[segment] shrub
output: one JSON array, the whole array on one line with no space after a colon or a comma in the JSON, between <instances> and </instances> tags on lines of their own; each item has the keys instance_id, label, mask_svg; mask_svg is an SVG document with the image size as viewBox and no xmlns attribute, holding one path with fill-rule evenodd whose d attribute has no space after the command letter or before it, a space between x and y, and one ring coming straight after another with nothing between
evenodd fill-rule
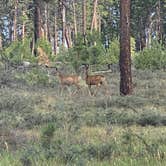
<instances>
[{"instance_id":1,"label":"shrub","mask_svg":"<svg viewBox=\"0 0 166 166\"><path fill-rule=\"evenodd\" d=\"M116 150L116 146L115 143L102 143L104 144L94 145L92 144L88 145L87 150L86 148L86 152L87 154L89 159L91 159L95 158L101 160L108 159L108 160L112 157L112 153Z\"/></svg>"},{"instance_id":2,"label":"shrub","mask_svg":"<svg viewBox=\"0 0 166 166\"><path fill-rule=\"evenodd\" d=\"M46 39L42 38L40 40L39 38L35 47L38 48L36 47L41 47L52 62L53 61L55 60L55 57L52 53L52 46L51 45Z\"/></svg>"},{"instance_id":3,"label":"shrub","mask_svg":"<svg viewBox=\"0 0 166 166\"><path fill-rule=\"evenodd\" d=\"M166 49L160 44L156 41L153 41L152 46L150 48L146 48L142 51L138 52L134 59L134 63L136 68L139 69L154 69L152 70L161 69L165 69L166 67Z\"/></svg>"},{"instance_id":4,"label":"shrub","mask_svg":"<svg viewBox=\"0 0 166 166\"><path fill-rule=\"evenodd\" d=\"M45 86L49 84L49 77L47 73L48 72L41 69L34 68L33 70L32 68L32 70L25 73L18 74L15 76L17 80L19 80L23 81L23 80L29 85L40 85Z\"/></svg>"},{"instance_id":5,"label":"shrub","mask_svg":"<svg viewBox=\"0 0 166 166\"><path fill-rule=\"evenodd\" d=\"M113 39L110 43L109 47L106 51L105 56L100 57L102 58L102 63L105 64L118 64L119 62L120 49L120 45L119 40L115 38L116 39ZM132 38L130 39L131 43L131 56L133 56L134 58L135 52L135 42L134 38Z\"/></svg>"},{"instance_id":6,"label":"shrub","mask_svg":"<svg viewBox=\"0 0 166 166\"><path fill-rule=\"evenodd\" d=\"M30 40L32 39L27 38L23 41L25 42L20 41L16 41L11 43L8 47L5 48L2 54L3 54L4 58L9 60L12 64L13 63L19 64L24 60L32 62L35 62L36 60L36 58L32 55L30 47Z\"/></svg>"},{"instance_id":7,"label":"shrub","mask_svg":"<svg viewBox=\"0 0 166 166\"><path fill-rule=\"evenodd\" d=\"M47 149L49 149L51 144L51 140L52 141L55 129L54 125L52 124L48 124L47 126L43 128L41 138L42 146Z\"/></svg>"},{"instance_id":8,"label":"shrub","mask_svg":"<svg viewBox=\"0 0 166 166\"><path fill-rule=\"evenodd\" d=\"M161 125L163 122L163 125L165 120L166 120L164 116L161 116L161 115L154 112L147 111L147 112L141 114L139 119L138 120L137 124L138 122L138 124L143 126L150 125L154 126Z\"/></svg>"}]
</instances>

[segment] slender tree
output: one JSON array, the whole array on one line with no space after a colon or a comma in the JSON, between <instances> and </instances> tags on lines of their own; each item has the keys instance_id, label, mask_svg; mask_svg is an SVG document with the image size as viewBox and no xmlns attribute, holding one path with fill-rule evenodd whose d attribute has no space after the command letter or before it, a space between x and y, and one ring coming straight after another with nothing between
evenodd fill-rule
<instances>
[{"instance_id":1,"label":"slender tree","mask_svg":"<svg viewBox=\"0 0 166 166\"><path fill-rule=\"evenodd\" d=\"M120 0L120 62L119 60L120 68L120 94L123 95L128 95L132 93L132 83L131 66L131 59L130 42L130 0Z\"/></svg>"},{"instance_id":2,"label":"slender tree","mask_svg":"<svg viewBox=\"0 0 166 166\"><path fill-rule=\"evenodd\" d=\"M54 54L57 54L58 40L57 27L57 17L55 12L54 19L54 33L53 31L54 37L53 35L54 39Z\"/></svg>"},{"instance_id":3,"label":"slender tree","mask_svg":"<svg viewBox=\"0 0 166 166\"><path fill-rule=\"evenodd\" d=\"M35 9L34 10L34 35L35 43L36 43L38 39L42 37L42 19L40 5L40 0L33 0Z\"/></svg>"},{"instance_id":4,"label":"slender tree","mask_svg":"<svg viewBox=\"0 0 166 166\"><path fill-rule=\"evenodd\" d=\"M17 20L18 6L18 0L15 0L14 3L14 12L13 25L13 35L12 39L14 42L17 38Z\"/></svg>"},{"instance_id":5,"label":"slender tree","mask_svg":"<svg viewBox=\"0 0 166 166\"><path fill-rule=\"evenodd\" d=\"M74 29L74 34L76 38L77 36L77 26L76 13L76 7L75 0L73 0L73 15Z\"/></svg>"},{"instance_id":6,"label":"slender tree","mask_svg":"<svg viewBox=\"0 0 166 166\"><path fill-rule=\"evenodd\" d=\"M87 13L86 8L87 10L87 4L86 0L83 0L82 4L83 2L82 7L82 14L83 12L82 16L83 14L82 21L82 25L83 23L82 29L83 27L82 32L82 33L84 37L85 38L87 25L87 18L86 17ZM85 40L85 39L84 39L84 40Z\"/></svg>"},{"instance_id":7,"label":"slender tree","mask_svg":"<svg viewBox=\"0 0 166 166\"><path fill-rule=\"evenodd\" d=\"M2 34L0 32L0 50L2 50Z\"/></svg>"},{"instance_id":8,"label":"slender tree","mask_svg":"<svg viewBox=\"0 0 166 166\"><path fill-rule=\"evenodd\" d=\"M98 0L94 0L93 5L93 14L91 24L91 33L93 29L97 30L98 27L97 22L97 12Z\"/></svg>"}]
</instances>

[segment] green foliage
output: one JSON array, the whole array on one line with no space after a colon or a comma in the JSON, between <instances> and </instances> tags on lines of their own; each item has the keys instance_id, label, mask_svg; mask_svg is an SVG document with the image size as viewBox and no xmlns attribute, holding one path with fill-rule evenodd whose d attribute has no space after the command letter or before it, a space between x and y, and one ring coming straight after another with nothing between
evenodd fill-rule
<instances>
[{"instance_id":1,"label":"green foliage","mask_svg":"<svg viewBox=\"0 0 166 166\"><path fill-rule=\"evenodd\" d=\"M51 124L47 124L47 126L42 129L41 141L43 148L46 148L44 149L49 150L51 146L51 144L53 137L55 129L54 125L50 123Z\"/></svg>"},{"instance_id":2,"label":"green foliage","mask_svg":"<svg viewBox=\"0 0 166 166\"><path fill-rule=\"evenodd\" d=\"M20 80L24 80L28 85L34 85L32 86L37 85L47 86L49 83L49 78L47 73L48 72L40 69L35 68L31 71L27 72L24 74L22 73L15 76L16 79Z\"/></svg>"},{"instance_id":3,"label":"green foliage","mask_svg":"<svg viewBox=\"0 0 166 166\"><path fill-rule=\"evenodd\" d=\"M30 47L30 40L31 39L27 38L26 37L24 41L18 41L12 42L9 46L5 48L3 52L3 56L4 56L11 62L18 64L20 64L23 60L31 62L35 62L36 60L34 56L32 55Z\"/></svg>"},{"instance_id":4,"label":"green foliage","mask_svg":"<svg viewBox=\"0 0 166 166\"><path fill-rule=\"evenodd\" d=\"M112 64L120 62L119 61L119 57L120 51L119 40L118 39L114 39L113 42L112 40L109 47L106 51L106 56L103 56L103 63L109 64L113 63Z\"/></svg>"},{"instance_id":5,"label":"green foliage","mask_svg":"<svg viewBox=\"0 0 166 166\"><path fill-rule=\"evenodd\" d=\"M52 54L52 50L50 42L47 42L49 41L43 38L40 39L39 38L36 44L36 48L41 47L50 58Z\"/></svg>"},{"instance_id":6,"label":"green foliage","mask_svg":"<svg viewBox=\"0 0 166 166\"><path fill-rule=\"evenodd\" d=\"M90 64L98 64L101 62L101 58L105 53L104 54L104 49L100 41L100 38L97 32L93 32L92 35L90 32L87 36L85 40L85 44L84 41L83 36L80 34L79 33L75 41L75 44L72 49L71 47L68 51L63 48L62 47L62 52L61 49L57 59L60 60L62 60L62 62L67 62L71 63L75 71L78 72L78 70L81 64L87 63Z\"/></svg>"},{"instance_id":7,"label":"green foliage","mask_svg":"<svg viewBox=\"0 0 166 166\"><path fill-rule=\"evenodd\" d=\"M100 61L104 64L117 64L119 63L120 47L119 39L115 38L111 41L111 42L108 49L106 49L106 51L105 56L102 56L101 58L102 60ZM131 57L134 57L135 53L135 41L133 37L130 38L131 52Z\"/></svg>"},{"instance_id":8,"label":"green foliage","mask_svg":"<svg viewBox=\"0 0 166 166\"><path fill-rule=\"evenodd\" d=\"M137 53L137 54L134 59L135 67L138 69L154 69L152 70L161 69L165 69L166 67L166 49L160 44L156 41L154 41L153 40L152 45L150 48L146 48L142 51Z\"/></svg>"},{"instance_id":9,"label":"green foliage","mask_svg":"<svg viewBox=\"0 0 166 166\"><path fill-rule=\"evenodd\" d=\"M109 143L105 143L98 145L94 145L92 144L88 145L87 151L88 155L89 160L90 159L95 158L99 160L109 160L112 156L113 152L114 154L117 149L115 148L117 148L115 142L111 142Z\"/></svg>"}]
</instances>

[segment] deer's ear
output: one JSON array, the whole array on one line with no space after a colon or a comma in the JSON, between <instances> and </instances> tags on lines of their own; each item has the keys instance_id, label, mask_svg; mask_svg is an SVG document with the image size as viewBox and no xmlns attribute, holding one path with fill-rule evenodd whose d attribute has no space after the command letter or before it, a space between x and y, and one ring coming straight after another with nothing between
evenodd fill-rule
<instances>
[{"instance_id":1,"label":"deer's ear","mask_svg":"<svg viewBox=\"0 0 166 166\"><path fill-rule=\"evenodd\" d=\"M87 64L84 66L88 69L89 68L89 64Z\"/></svg>"},{"instance_id":2,"label":"deer's ear","mask_svg":"<svg viewBox=\"0 0 166 166\"><path fill-rule=\"evenodd\" d=\"M87 67L89 67L89 64L83 63L82 66Z\"/></svg>"}]
</instances>

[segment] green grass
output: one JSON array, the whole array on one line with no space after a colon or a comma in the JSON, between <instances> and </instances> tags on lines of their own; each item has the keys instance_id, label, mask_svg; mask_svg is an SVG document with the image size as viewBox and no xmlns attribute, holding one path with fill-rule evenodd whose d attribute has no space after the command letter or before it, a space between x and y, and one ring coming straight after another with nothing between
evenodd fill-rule
<instances>
[{"instance_id":1,"label":"green grass","mask_svg":"<svg viewBox=\"0 0 166 166\"><path fill-rule=\"evenodd\" d=\"M74 96L70 96L70 92L76 89L70 86L69 90L65 90L61 94L59 90L59 84L56 77L49 80L43 80L43 84L37 85L38 79L36 76L34 85L32 80L30 80L32 84L27 83L21 79L23 74L17 71L14 71L5 75L5 80L9 80L7 84L1 84L0 95L0 166L7 166L12 165L16 166L29 164L34 165L46 165L50 166L71 165L105 166L110 165L121 166L136 165L162 166L166 165L166 97L166 77L164 72L160 71L153 72L149 71L140 71L135 70L133 73L133 81L136 86L134 90L133 95L124 97L119 96L119 73L106 74L109 84L111 96L103 96L103 89L99 89L98 95L95 98L88 95L87 87L82 84L82 88L79 93ZM40 76L39 80L46 78L40 70Z\"/></svg>"}]
</instances>

